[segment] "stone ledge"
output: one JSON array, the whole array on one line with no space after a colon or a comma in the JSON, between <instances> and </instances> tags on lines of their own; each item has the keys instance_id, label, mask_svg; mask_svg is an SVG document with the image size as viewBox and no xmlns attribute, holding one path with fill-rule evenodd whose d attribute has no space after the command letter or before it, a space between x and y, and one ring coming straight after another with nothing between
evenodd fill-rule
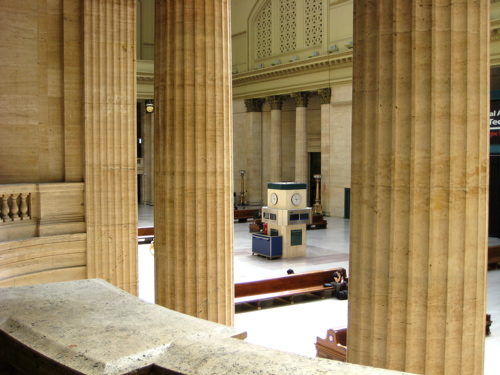
<instances>
[{"instance_id":1,"label":"stone ledge","mask_svg":"<svg viewBox=\"0 0 500 375\"><path fill-rule=\"evenodd\" d=\"M147 303L101 280L95 279L0 289L0 369L16 369L21 374L109 374L227 374L231 373L248 374L272 374L285 373L306 374L332 372L348 375L358 374L375 375L402 374L395 372L359 366L317 358L309 358L260 347L234 338L244 339L247 335L244 331L199 319L158 306Z\"/></svg>"}]
</instances>

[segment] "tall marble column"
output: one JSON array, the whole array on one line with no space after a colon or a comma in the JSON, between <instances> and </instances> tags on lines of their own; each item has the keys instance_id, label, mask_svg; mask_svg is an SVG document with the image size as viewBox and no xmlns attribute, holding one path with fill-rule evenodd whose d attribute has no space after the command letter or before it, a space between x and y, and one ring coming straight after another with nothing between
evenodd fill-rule
<instances>
[{"instance_id":1,"label":"tall marble column","mask_svg":"<svg viewBox=\"0 0 500 375\"><path fill-rule=\"evenodd\" d=\"M353 100L352 184L348 350L348 362L421 374L437 375L446 374L476 375L483 373L485 320L488 178L489 42L489 1L431 1L386 0L375 2L355 1Z\"/></svg>"},{"instance_id":2,"label":"tall marble column","mask_svg":"<svg viewBox=\"0 0 500 375\"><path fill-rule=\"evenodd\" d=\"M321 200L323 212L326 216L330 216L331 212L330 192L331 190L331 180L332 176L330 172L330 154L331 150L330 131L330 118L331 96L331 88L326 88L318 90L321 102L321 176L322 174L321 183Z\"/></svg>"},{"instance_id":3,"label":"tall marble column","mask_svg":"<svg viewBox=\"0 0 500 375\"><path fill-rule=\"evenodd\" d=\"M282 113L283 97L278 95L274 96L270 96L266 98L270 105L271 111L271 121L270 142L271 146L269 151L270 175L270 182L280 182L282 178L282 127L281 123L282 117Z\"/></svg>"},{"instance_id":4,"label":"tall marble column","mask_svg":"<svg viewBox=\"0 0 500 375\"><path fill-rule=\"evenodd\" d=\"M228 1L214 0L199 1L191 0L156 1L155 16L155 164L155 283L156 303L180 312L215 322L232 325L234 312L233 258L232 147L232 124L230 32L230 7Z\"/></svg>"},{"instance_id":5,"label":"tall marble column","mask_svg":"<svg viewBox=\"0 0 500 375\"><path fill-rule=\"evenodd\" d=\"M137 268L137 181L136 136L136 58L135 53L136 31L136 8L134 2L123 0L90 0L82 2L84 13L84 88L85 150L85 198L87 237L87 278L101 278L131 293L136 294L138 273Z\"/></svg>"},{"instance_id":6,"label":"tall marble column","mask_svg":"<svg viewBox=\"0 0 500 375\"><path fill-rule=\"evenodd\" d=\"M246 163L247 172L246 185L248 194L247 195L247 201L248 205L263 205L262 168L262 106L265 100L262 98L255 98L253 99L246 99L245 103L247 110L247 130L246 134L249 147L247 148Z\"/></svg>"},{"instance_id":7,"label":"tall marble column","mask_svg":"<svg viewBox=\"0 0 500 375\"><path fill-rule=\"evenodd\" d=\"M295 99L296 107L296 120L295 143L295 181L298 182L309 183L308 172L308 164L307 141L307 108L309 97L309 92L298 92L291 95Z\"/></svg>"}]
</instances>

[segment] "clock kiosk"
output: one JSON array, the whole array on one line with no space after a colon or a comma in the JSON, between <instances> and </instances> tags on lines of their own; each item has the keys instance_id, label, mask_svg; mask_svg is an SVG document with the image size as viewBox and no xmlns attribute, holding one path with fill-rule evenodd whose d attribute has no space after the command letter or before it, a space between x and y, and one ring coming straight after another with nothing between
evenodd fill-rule
<instances>
[{"instance_id":1,"label":"clock kiosk","mask_svg":"<svg viewBox=\"0 0 500 375\"><path fill-rule=\"evenodd\" d=\"M273 248L273 241L276 237L277 242L282 242L282 252L281 256L284 258L306 256L306 226L310 223L311 213L311 208L306 207L306 197L307 187L306 183L290 182L279 182L275 183L268 183L268 206L262 208L262 221L267 224L267 235L254 234L252 253L262 253L255 247L259 247L259 240L267 240L258 236L264 236L268 237L269 246ZM269 257L273 257L271 248Z\"/></svg>"}]
</instances>

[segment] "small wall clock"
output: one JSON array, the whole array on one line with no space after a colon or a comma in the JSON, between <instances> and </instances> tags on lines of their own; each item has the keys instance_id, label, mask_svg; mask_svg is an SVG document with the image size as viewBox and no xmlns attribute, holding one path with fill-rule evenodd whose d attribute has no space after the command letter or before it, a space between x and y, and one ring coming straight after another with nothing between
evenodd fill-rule
<instances>
[{"instance_id":1,"label":"small wall clock","mask_svg":"<svg viewBox=\"0 0 500 375\"><path fill-rule=\"evenodd\" d=\"M274 205L276 205L278 201L278 197L276 193L272 193L270 199L271 197L271 203Z\"/></svg>"},{"instance_id":2,"label":"small wall clock","mask_svg":"<svg viewBox=\"0 0 500 375\"><path fill-rule=\"evenodd\" d=\"M301 204L302 198L300 194L298 193L294 193L291 197L291 201L293 205L297 206Z\"/></svg>"}]
</instances>

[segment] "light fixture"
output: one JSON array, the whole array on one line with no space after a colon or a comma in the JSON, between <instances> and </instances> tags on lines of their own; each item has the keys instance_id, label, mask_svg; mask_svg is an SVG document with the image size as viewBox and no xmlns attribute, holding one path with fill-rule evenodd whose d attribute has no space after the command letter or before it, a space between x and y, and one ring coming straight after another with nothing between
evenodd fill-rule
<instances>
[{"instance_id":1,"label":"light fixture","mask_svg":"<svg viewBox=\"0 0 500 375\"><path fill-rule=\"evenodd\" d=\"M246 194L244 186L244 177L246 173L246 171L244 170L239 170L239 173L241 177L241 189L239 199L239 205L246 205Z\"/></svg>"},{"instance_id":2,"label":"light fixture","mask_svg":"<svg viewBox=\"0 0 500 375\"><path fill-rule=\"evenodd\" d=\"M330 53L339 51L339 49L337 45L331 45L327 52Z\"/></svg>"},{"instance_id":3,"label":"light fixture","mask_svg":"<svg viewBox=\"0 0 500 375\"><path fill-rule=\"evenodd\" d=\"M152 99L147 99L146 102L146 112L149 113L153 113L154 111L154 100Z\"/></svg>"}]
</instances>

